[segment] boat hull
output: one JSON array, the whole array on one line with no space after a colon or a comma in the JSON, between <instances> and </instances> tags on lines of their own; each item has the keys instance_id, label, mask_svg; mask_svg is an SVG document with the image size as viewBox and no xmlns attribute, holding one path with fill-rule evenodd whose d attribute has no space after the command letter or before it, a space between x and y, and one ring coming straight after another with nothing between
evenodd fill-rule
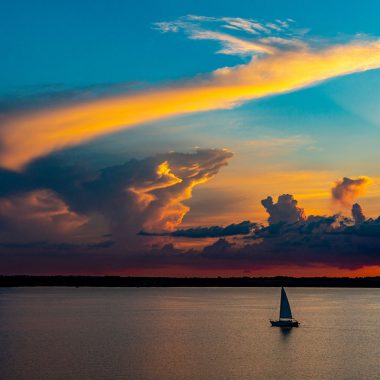
<instances>
[{"instance_id":1,"label":"boat hull","mask_svg":"<svg viewBox=\"0 0 380 380\"><path fill-rule=\"evenodd\" d=\"M299 322L296 320L280 320L274 321L276 320L270 320L271 325L274 327L287 327L285 328L294 327L299 327Z\"/></svg>"}]
</instances>

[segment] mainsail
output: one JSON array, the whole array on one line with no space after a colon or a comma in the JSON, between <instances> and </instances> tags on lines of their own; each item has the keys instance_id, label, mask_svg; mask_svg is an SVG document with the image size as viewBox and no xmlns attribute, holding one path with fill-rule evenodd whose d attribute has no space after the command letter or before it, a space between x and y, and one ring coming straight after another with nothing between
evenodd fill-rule
<instances>
[{"instance_id":1,"label":"mainsail","mask_svg":"<svg viewBox=\"0 0 380 380\"><path fill-rule=\"evenodd\" d=\"M280 314L280 319L292 319L292 315L290 305L285 291L283 287L282 286L281 295Z\"/></svg>"}]
</instances>

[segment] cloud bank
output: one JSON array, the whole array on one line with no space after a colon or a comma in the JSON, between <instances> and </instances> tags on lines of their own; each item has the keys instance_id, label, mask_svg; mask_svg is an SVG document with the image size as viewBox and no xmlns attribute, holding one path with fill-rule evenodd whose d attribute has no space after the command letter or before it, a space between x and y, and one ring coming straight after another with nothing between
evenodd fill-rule
<instances>
[{"instance_id":1,"label":"cloud bank","mask_svg":"<svg viewBox=\"0 0 380 380\"><path fill-rule=\"evenodd\" d=\"M257 270L274 267L300 267L317 268L323 266L333 267L339 269L355 270L364 266L375 266L380 265L380 218L366 220L359 204L355 204L352 211L354 220L339 214L328 216L306 216L301 208L297 208L297 202L292 195L286 194L279 196L277 203L273 203L271 196L261 201L269 214L269 226L264 226L257 224L239 241L235 239L229 239L224 235L213 243L204 247L200 252L178 250L172 246L164 246L160 252L169 263L172 259L177 264L202 269L208 267L221 269L231 268L245 270ZM203 231L199 229L179 230L178 236L185 236L194 237L192 233ZM247 220L244 225L255 225ZM214 226L215 231L223 231ZM241 231L235 231L238 236ZM205 232L204 237L210 237ZM177 236L173 232L170 236ZM197 234L198 238L203 235Z\"/></svg>"},{"instance_id":2,"label":"cloud bank","mask_svg":"<svg viewBox=\"0 0 380 380\"><path fill-rule=\"evenodd\" d=\"M134 244L134 250L128 252L128 245L124 244L122 250L115 248L113 240L105 239L92 243L79 243L75 244L38 242L22 243L0 243L0 261L3 273L90 273L94 274L115 273L134 273L143 270L158 270L163 273L171 268L181 268L194 271L228 271L232 270L253 271L274 268L331 268L351 270L380 265L380 218L365 220L360 206L356 204L353 210L354 220L338 214L330 216L305 216L292 195L283 194L277 203L271 203L275 210L268 208L269 216L277 215L279 205L286 205L285 209L292 210L291 214L285 213L287 220L282 217L266 226L247 221L223 227L216 226L200 228L180 229L165 233L147 233L143 235L157 235L172 238L205 238L207 245L199 249L182 248L172 243L157 244L144 246ZM112 198L119 192L109 188L107 180L111 178L124 178L127 172L133 173L131 183L145 184L149 189L148 194L158 196L155 192L157 187L161 190L176 186L180 183L174 178L180 178L178 171L174 169L172 173L165 172L169 178L160 178L161 174L157 174L157 165L151 163L162 162L165 157L171 168L188 163L188 170L199 157L179 155L173 157L168 156L148 159L146 162L138 161L107 169L102 173L92 174L79 184L79 188L83 187L86 200L82 206L82 212L86 209L93 212L96 208L92 202L102 203L105 196ZM137 228L133 228L117 198L117 205L121 212L113 208L113 215L124 222L118 227L131 228L136 234ZM68 188L60 194L74 210L79 213L79 206L69 201L71 189ZM222 164L223 160L217 156L221 152L203 152L206 156ZM140 213L132 222L138 227L144 226L144 213ZM138 202L125 198L129 207L140 207ZM116 188L124 187L125 182L121 179ZM209 238L217 238L210 245ZM139 173L146 166L147 172ZM156 185L152 188L152 177ZM40 195L52 197L50 193ZM294 213L301 217L294 219ZM211 173L216 169L212 164ZM135 171L136 166L141 170ZM66 175L65 180L71 177Z\"/></svg>"},{"instance_id":3,"label":"cloud bank","mask_svg":"<svg viewBox=\"0 0 380 380\"><path fill-rule=\"evenodd\" d=\"M31 111L15 112L2 116L0 130L0 166L9 169L19 170L32 160L63 148L83 143L92 139L141 124L185 114L231 108L250 100L283 93L309 86L334 77L380 68L380 40L354 40L345 44L314 46L305 39L301 44L293 43L299 41L292 36L286 38L268 32L257 40L247 42L244 38L212 30L202 30L195 28L189 36L194 39L212 38L223 42L225 49L236 50L236 45L243 46L250 45L251 60L246 64L221 68L211 73L161 87L124 94ZM224 30L245 32L251 35L270 30L279 34L289 25L279 22L262 25L251 20L225 18L224 23ZM161 30L179 30L179 25L161 26ZM192 22L206 20L200 16L188 16Z\"/></svg>"}]
</instances>

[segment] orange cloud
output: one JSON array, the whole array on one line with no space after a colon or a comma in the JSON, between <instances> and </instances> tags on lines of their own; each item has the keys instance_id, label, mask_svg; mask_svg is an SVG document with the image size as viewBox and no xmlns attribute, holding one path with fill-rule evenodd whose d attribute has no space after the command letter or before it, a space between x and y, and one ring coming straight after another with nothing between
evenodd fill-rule
<instances>
[{"instance_id":1,"label":"orange cloud","mask_svg":"<svg viewBox=\"0 0 380 380\"><path fill-rule=\"evenodd\" d=\"M36 158L66 147L82 143L94 138L145 123L178 115L233 107L242 102L298 89L337 76L379 68L380 64L380 41L356 41L351 43L329 47L321 50L305 49L297 51L282 51L259 58L255 56L249 64L219 69L208 76L162 88L90 101L77 104L31 112L22 115L14 114L3 119L0 135L0 166L12 169L20 169L30 161Z\"/></svg>"},{"instance_id":2,"label":"orange cloud","mask_svg":"<svg viewBox=\"0 0 380 380\"><path fill-rule=\"evenodd\" d=\"M198 162L188 163L184 162L176 163L173 159L172 166L167 160L156 166L156 173L157 177L154 181L150 181L141 185L127 188L136 195L136 200L140 208L140 212L144 213L146 217L142 224L142 228L147 231L172 231L180 224L190 208L182 203L183 201L191 198L193 189L197 185L204 183L217 174L222 167L227 165L227 160L232 157L232 153L226 150L211 150L202 152L200 150L199 154L204 156L204 161L200 160Z\"/></svg>"},{"instance_id":3,"label":"orange cloud","mask_svg":"<svg viewBox=\"0 0 380 380\"><path fill-rule=\"evenodd\" d=\"M334 186L331 190L333 200L337 202L346 207L350 207L357 197L364 194L368 186L374 182L371 179L363 176L353 179L345 177L337 181Z\"/></svg>"}]
</instances>

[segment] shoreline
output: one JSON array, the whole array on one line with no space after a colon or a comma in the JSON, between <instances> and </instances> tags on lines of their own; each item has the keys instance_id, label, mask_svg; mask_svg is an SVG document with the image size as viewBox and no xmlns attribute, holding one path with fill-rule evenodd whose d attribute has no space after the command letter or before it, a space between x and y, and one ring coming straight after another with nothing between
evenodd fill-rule
<instances>
[{"instance_id":1,"label":"shoreline","mask_svg":"<svg viewBox=\"0 0 380 380\"><path fill-rule=\"evenodd\" d=\"M34 287L38 286L46 287L50 286L55 287L278 287L282 286L287 287L316 287L349 288L380 288L380 276L374 277L359 277L355 278L343 277L285 277L281 276L275 277L211 277L207 278L201 277L134 277L112 276L72 276L68 275L56 276L32 276L24 275L10 276L0 275L0 287Z\"/></svg>"}]
</instances>

